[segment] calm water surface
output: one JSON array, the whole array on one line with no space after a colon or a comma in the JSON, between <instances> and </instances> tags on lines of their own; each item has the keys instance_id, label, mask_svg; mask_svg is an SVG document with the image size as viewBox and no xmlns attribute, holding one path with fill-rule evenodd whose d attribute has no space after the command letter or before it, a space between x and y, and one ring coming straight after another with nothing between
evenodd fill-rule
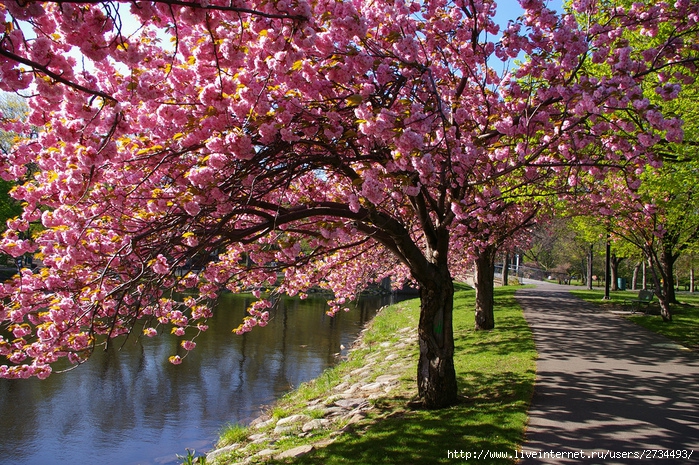
<instances>
[{"instance_id":1,"label":"calm water surface","mask_svg":"<svg viewBox=\"0 0 699 465\"><path fill-rule=\"evenodd\" d=\"M187 448L203 452L211 449L222 427L227 424L249 422L276 398L301 383L315 377L337 361L341 345L349 346L363 326L380 306L391 303L388 299L371 298L363 300L351 311L331 318L325 315L326 306L324 298L282 299L269 325L242 336L230 333L242 320L250 298L229 294L223 296L208 331L196 340L197 346L178 367L167 362L169 356L178 353L178 339L168 336L127 340L123 345L96 352L88 362L67 373L53 375L46 380L0 380L0 462L10 464L43 465L71 463L109 465L151 465L180 463L175 454L185 455Z\"/></svg>"}]
</instances>

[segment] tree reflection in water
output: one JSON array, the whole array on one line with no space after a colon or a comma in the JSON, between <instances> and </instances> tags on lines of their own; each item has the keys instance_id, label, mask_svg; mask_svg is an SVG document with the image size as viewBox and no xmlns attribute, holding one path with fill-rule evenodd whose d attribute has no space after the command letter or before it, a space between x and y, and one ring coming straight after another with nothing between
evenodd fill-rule
<instances>
[{"instance_id":1,"label":"tree reflection in water","mask_svg":"<svg viewBox=\"0 0 699 465\"><path fill-rule=\"evenodd\" d=\"M112 345L105 351L97 351L87 363L67 373L53 375L46 380L0 380L0 436L0 456L8 463L44 465L48 463L93 463L97 453L101 464L177 464L176 455L188 448L203 451L211 448L222 426L232 422L244 423L255 417L263 406L299 384L315 377L336 361L341 345L348 346L379 307L391 302L388 298L366 298L349 312L327 317L324 298L281 299L268 326L238 337L230 331L240 323L251 297L228 294L223 296L210 323L210 329L197 338L197 348L189 353L181 365L175 367L166 360L181 349L175 336L163 335L153 338L131 338Z\"/></svg>"}]
</instances>

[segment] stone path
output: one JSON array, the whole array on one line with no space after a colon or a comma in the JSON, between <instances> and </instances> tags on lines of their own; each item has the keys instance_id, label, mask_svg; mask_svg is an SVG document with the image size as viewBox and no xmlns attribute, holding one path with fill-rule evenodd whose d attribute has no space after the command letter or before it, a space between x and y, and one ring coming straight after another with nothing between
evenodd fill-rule
<instances>
[{"instance_id":1,"label":"stone path","mask_svg":"<svg viewBox=\"0 0 699 465\"><path fill-rule=\"evenodd\" d=\"M694 451L689 459L669 457L662 460L652 459L644 463L681 464L699 463L699 353L688 350L660 336L573 297L564 286L540 285L533 289L522 289L515 294L533 331L538 353L536 386L523 452L566 452L568 457L522 459L521 465L550 463L561 464L613 464L640 463L627 457L645 451L669 450ZM606 458L582 459L573 456L582 450L588 457L592 451L606 453Z\"/></svg>"}]
</instances>

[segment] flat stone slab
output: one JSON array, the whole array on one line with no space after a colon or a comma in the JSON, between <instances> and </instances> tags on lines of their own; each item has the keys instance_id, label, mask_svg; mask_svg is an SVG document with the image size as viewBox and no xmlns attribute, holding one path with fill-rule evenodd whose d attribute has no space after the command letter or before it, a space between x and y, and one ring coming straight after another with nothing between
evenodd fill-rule
<instances>
[{"instance_id":1,"label":"flat stone slab","mask_svg":"<svg viewBox=\"0 0 699 465\"><path fill-rule=\"evenodd\" d=\"M375 383L370 383L363 386L361 388L362 391L375 391L379 389L383 386L383 383L379 382L373 382Z\"/></svg>"},{"instance_id":2,"label":"flat stone slab","mask_svg":"<svg viewBox=\"0 0 699 465\"><path fill-rule=\"evenodd\" d=\"M276 426L274 430L274 433L279 435L283 435L289 433L290 433L297 429L297 427L290 425L282 425L280 426Z\"/></svg>"},{"instance_id":3,"label":"flat stone slab","mask_svg":"<svg viewBox=\"0 0 699 465\"><path fill-rule=\"evenodd\" d=\"M333 388L336 391L343 391L349 388L350 386L351 385L347 382L343 382Z\"/></svg>"},{"instance_id":4,"label":"flat stone slab","mask_svg":"<svg viewBox=\"0 0 699 465\"><path fill-rule=\"evenodd\" d=\"M352 415L347 421L346 426L352 425L358 423L363 420L366 416L360 413L359 413Z\"/></svg>"},{"instance_id":5,"label":"flat stone slab","mask_svg":"<svg viewBox=\"0 0 699 465\"><path fill-rule=\"evenodd\" d=\"M296 414L297 415L292 415L288 417L283 418L277 421L276 426L282 426L291 424L296 423L305 422L311 419L308 415Z\"/></svg>"},{"instance_id":6,"label":"flat stone slab","mask_svg":"<svg viewBox=\"0 0 699 465\"><path fill-rule=\"evenodd\" d=\"M375 382L380 383L389 383L394 381L400 378L400 376L398 375L379 375L375 380Z\"/></svg>"},{"instance_id":7,"label":"flat stone slab","mask_svg":"<svg viewBox=\"0 0 699 465\"><path fill-rule=\"evenodd\" d=\"M371 368L367 366L354 370L350 372L350 375L355 376L363 376L370 373L371 372Z\"/></svg>"},{"instance_id":8,"label":"flat stone slab","mask_svg":"<svg viewBox=\"0 0 699 465\"><path fill-rule=\"evenodd\" d=\"M275 459L279 460L298 457L306 454L314 450L314 445L303 445L285 451L275 456Z\"/></svg>"},{"instance_id":9,"label":"flat stone slab","mask_svg":"<svg viewBox=\"0 0 699 465\"><path fill-rule=\"evenodd\" d=\"M261 457L270 456L274 454L279 451L276 449L272 449L268 448L260 451L256 454L256 456Z\"/></svg>"},{"instance_id":10,"label":"flat stone slab","mask_svg":"<svg viewBox=\"0 0 699 465\"><path fill-rule=\"evenodd\" d=\"M274 419L272 418L267 420L256 423L254 426L257 429L262 429L274 423Z\"/></svg>"},{"instance_id":11,"label":"flat stone slab","mask_svg":"<svg viewBox=\"0 0 699 465\"><path fill-rule=\"evenodd\" d=\"M346 409L353 409L363 405L369 405L365 398L351 398L349 399L342 399L335 401L335 405L339 407Z\"/></svg>"},{"instance_id":12,"label":"flat stone slab","mask_svg":"<svg viewBox=\"0 0 699 465\"><path fill-rule=\"evenodd\" d=\"M343 394L354 394L359 388L360 390L361 385L360 383L356 383L354 384L345 390L344 389Z\"/></svg>"},{"instance_id":13,"label":"flat stone slab","mask_svg":"<svg viewBox=\"0 0 699 465\"><path fill-rule=\"evenodd\" d=\"M302 431L307 432L322 428L329 426L331 422L329 420L321 419L315 419L305 423L302 427Z\"/></svg>"},{"instance_id":14,"label":"flat stone slab","mask_svg":"<svg viewBox=\"0 0 699 465\"><path fill-rule=\"evenodd\" d=\"M207 462L212 461L217 457L229 453L236 451L241 445L236 443L219 449L214 450L208 453L206 457Z\"/></svg>"},{"instance_id":15,"label":"flat stone slab","mask_svg":"<svg viewBox=\"0 0 699 465\"><path fill-rule=\"evenodd\" d=\"M337 406L333 407L330 407L326 408L323 412L323 417L328 417L335 416L343 414L346 410L345 408Z\"/></svg>"}]
</instances>

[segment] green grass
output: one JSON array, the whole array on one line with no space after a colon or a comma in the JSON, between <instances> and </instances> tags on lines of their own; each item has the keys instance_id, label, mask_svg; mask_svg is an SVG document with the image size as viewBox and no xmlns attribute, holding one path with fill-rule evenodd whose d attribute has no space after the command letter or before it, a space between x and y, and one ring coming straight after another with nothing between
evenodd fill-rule
<instances>
[{"instance_id":1,"label":"green grass","mask_svg":"<svg viewBox=\"0 0 699 465\"><path fill-rule=\"evenodd\" d=\"M220 435L220 442L227 444L232 444L241 442L247 439L250 434L250 429L246 426L238 424L228 424L223 430Z\"/></svg>"},{"instance_id":2,"label":"green grass","mask_svg":"<svg viewBox=\"0 0 699 465\"><path fill-rule=\"evenodd\" d=\"M416 391L414 376L417 359L417 347L409 347L403 355L411 361L399 388L374 403L374 408L366 419L341 435L332 444L294 460L293 464L418 464L453 463L454 458L448 458L448 451L502 451L513 455L522 441L535 378L535 349L530 330L514 298L515 287L496 288L496 330L478 332L474 330L474 291L458 285L454 301L455 305L454 320L456 353L455 363L462 402L454 407L433 411L411 410L406 406ZM362 366L361 360L373 353L372 347L398 339L397 330L407 327L415 328L419 314L419 302L414 300L398 304L378 315L364 338L368 348L360 349L347 364L351 366ZM281 403L298 405L293 392ZM492 459L481 463L514 463L508 459ZM348 368L340 366L335 369L341 376ZM303 439L294 439L289 447L303 443ZM274 461L269 463L293 463Z\"/></svg>"},{"instance_id":3,"label":"green grass","mask_svg":"<svg viewBox=\"0 0 699 465\"><path fill-rule=\"evenodd\" d=\"M604 289L594 289L592 290L570 290L571 294L588 302L596 304L604 308L610 309L614 309L623 304L626 299L632 299L636 298L637 294L636 292L622 291L618 291L610 292L610 300L604 300Z\"/></svg>"},{"instance_id":4,"label":"green grass","mask_svg":"<svg viewBox=\"0 0 699 465\"><path fill-rule=\"evenodd\" d=\"M677 300L681 303L671 305L672 321L668 322L663 321L659 315L638 313L625 317L631 321L647 329L660 334L685 346L696 350L699 349L699 295L677 293ZM603 300L604 290L582 291L575 290L572 294L582 299L610 310L626 310L630 308L624 305L624 300L634 298L637 293L628 291L610 292L610 300ZM657 298L654 299L655 304L651 304L651 308L658 308Z\"/></svg>"}]
</instances>

